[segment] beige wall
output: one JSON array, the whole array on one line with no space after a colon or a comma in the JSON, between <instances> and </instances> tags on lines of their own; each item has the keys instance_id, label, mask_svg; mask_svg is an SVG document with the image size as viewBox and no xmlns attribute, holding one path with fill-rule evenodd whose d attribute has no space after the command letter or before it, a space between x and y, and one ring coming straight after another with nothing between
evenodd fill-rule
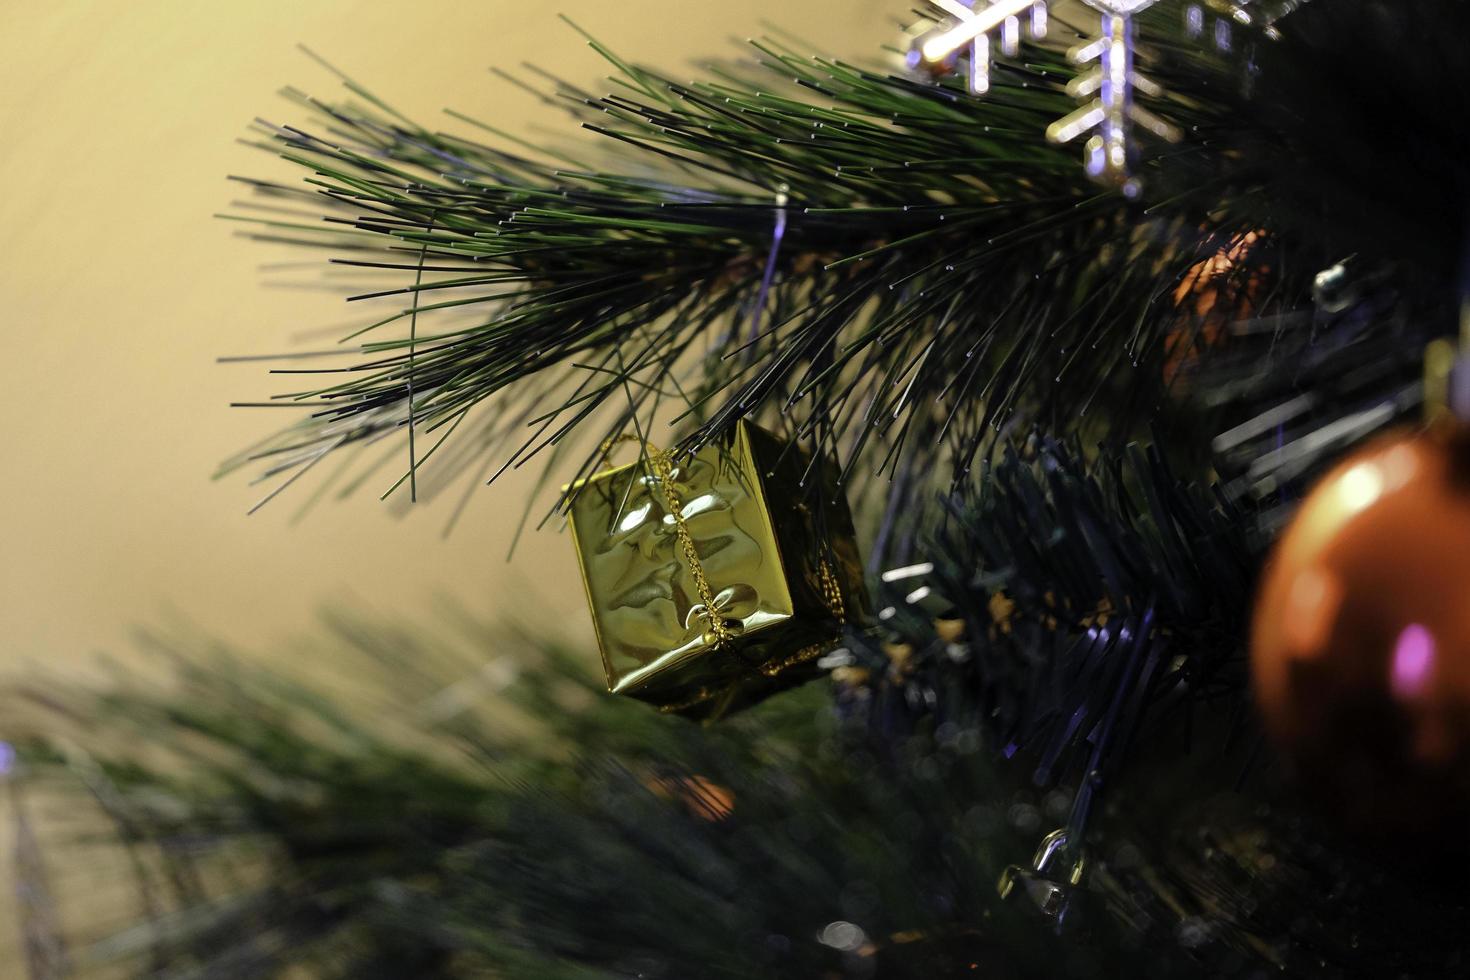
<instances>
[{"instance_id":1,"label":"beige wall","mask_svg":"<svg viewBox=\"0 0 1470 980\"><path fill-rule=\"evenodd\" d=\"M454 536L440 540L448 499L396 520L370 491L291 521L307 494L295 491L257 516L244 513L261 492L239 477L212 484L210 472L222 457L263 435L283 416L226 407L281 389L255 365L215 365L216 356L287 349L294 332L349 320L339 296L321 291L270 287L261 263L297 258L233 237L234 227L210 218L237 194L226 173L288 174L276 161L232 142L256 114L289 121L290 107L273 94L282 83L335 95L334 79L294 48L304 42L420 119L450 105L510 129L565 122L486 72L528 59L590 86L605 73L596 57L554 14L563 10L622 54L672 68L733 51L728 40L758 33L768 17L837 55L874 55L909 5L899 0L718 3L707 0L561 0L556 5L470 0L352 2L348 0L153 0L9 3L0 14L0 321L4 370L0 390L0 610L7 664L120 649L130 626L182 615L220 634L252 644L301 630L321 601L356 597L374 610L415 614L442 592L487 612L528 596L560 612L575 636L588 636L570 543L556 533L531 534L510 566L504 555L531 481L523 477L478 492Z\"/></svg>"}]
</instances>

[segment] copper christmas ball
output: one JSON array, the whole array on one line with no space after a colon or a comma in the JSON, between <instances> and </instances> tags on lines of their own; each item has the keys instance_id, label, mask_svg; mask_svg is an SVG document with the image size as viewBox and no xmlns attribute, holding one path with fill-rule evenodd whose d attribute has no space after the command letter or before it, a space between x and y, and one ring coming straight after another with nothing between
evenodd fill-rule
<instances>
[{"instance_id":1,"label":"copper christmas ball","mask_svg":"<svg viewBox=\"0 0 1470 980\"><path fill-rule=\"evenodd\" d=\"M1251 664L1255 696L1264 724L1305 788L1349 831L1373 837L1470 830L1470 453L1464 431L1387 438L1349 457L1315 487L1282 537L1266 567L1252 627Z\"/></svg>"}]
</instances>

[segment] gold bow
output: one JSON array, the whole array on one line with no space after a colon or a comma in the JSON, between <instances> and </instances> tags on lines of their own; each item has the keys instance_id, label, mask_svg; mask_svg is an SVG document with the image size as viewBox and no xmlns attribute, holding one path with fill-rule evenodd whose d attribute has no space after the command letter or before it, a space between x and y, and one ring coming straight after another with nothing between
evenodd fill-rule
<instances>
[{"instance_id":1,"label":"gold bow","mask_svg":"<svg viewBox=\"0 0 1470 980\"><path fill-rule=\"evenodd\" d=\"M692 606L686 615L684 625L686 630L694 630L699 620L703 620L710 626L706 633L713 633L715 621L721 622L731 635L739 635L744 629L744 623L734 615L737 602L749 602L755 591L746 585L737 585L723 589L716 595L711 603L699 602Z\"/></svg>"}]
</instances>

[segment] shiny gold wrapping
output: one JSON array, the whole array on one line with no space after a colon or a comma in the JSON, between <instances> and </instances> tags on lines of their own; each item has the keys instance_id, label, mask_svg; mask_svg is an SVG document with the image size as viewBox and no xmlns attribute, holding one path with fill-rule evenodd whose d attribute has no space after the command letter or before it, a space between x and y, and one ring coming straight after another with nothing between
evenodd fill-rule
<instances>
[{"instance_id":1,"label":"shiny gold wrapping","mask_svg":"<svg viewBox=\"0 0 1470 980\"><path fill-rule=\"evenodd\" d=\"M844 618L854 618L863 603L862 575L850 516L828 466L813 466L813 474L823 481L820 508L808 505L799 483L810 459L751 424L741 422L727 438L667 467L667 484L647 459L594 475L577 486L570 512L571 526L610 691L648 701L666 711L713 719L809 676L820 653L834 643ZM692 568L668 502L676 499L700 568ZM710 626L717 615L729 639L721 645ZM701 600L701 590L712 596L712 611Z\"/></svg>"}]
</instances>

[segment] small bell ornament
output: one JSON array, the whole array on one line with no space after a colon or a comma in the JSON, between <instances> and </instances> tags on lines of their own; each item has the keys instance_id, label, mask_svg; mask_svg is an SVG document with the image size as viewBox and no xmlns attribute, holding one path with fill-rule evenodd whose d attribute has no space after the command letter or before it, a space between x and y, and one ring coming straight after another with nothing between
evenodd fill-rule
<instances>
[{"instance_id":1,"label":"small bell ornament","mask_svg":"<svg viewBox=\"0 0 1470 980\"><path fill-rule=\"evenodd\" d=\"M1349 308L1358 300L1361 286L1350 267L1350 260L1343 260L1321 271L1314 277L1312 289L1313 302L1317 309L1329 315L1341 313Z\"/></svg>"},{"instance_id":2,"label":"small bell ornament","mask_svg":"<svg viewBox=\"0 0 1470 980\"><path fill-rule=\"evenodd\" d=\"M1060 930L1073 907L1075 894L1080 888L1085 871L1085 859L1079 854L1068 867L1062 859L1068 851L1068 835L1065 829L1058 829L1047 835L1039 845L1030 866L1011 865L1003 872L997 887L1001 898L1023 897L1048 918L1053 919Z\"/></svg>"}]
</instances>

